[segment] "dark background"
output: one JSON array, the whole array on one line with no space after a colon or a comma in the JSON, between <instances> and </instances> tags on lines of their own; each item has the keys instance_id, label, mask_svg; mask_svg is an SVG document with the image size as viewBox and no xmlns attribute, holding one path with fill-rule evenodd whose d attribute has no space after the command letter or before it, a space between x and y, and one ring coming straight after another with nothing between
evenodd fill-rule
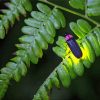
<instances>
[{"instance_id":1,"label":"dark background","mask_svg":"<svg viewBox=\"0 0 100 100\"><path fill-rule=\"evenodd\" d=\"M54 69L61 61L61 59L54 54L52 50L52 47L55 46L55 43L53 45L49 45L49 46L48 50L44 51L44 55L43 55L42 59L40 59L38 64L36 65L31 64L30 70L29 68L28 71L27 75L20 80L20 82L16 83L15 81L11 80L8 90L3 100L32 100L33 96L44 81ZM91 100L100 100L100 57L98 58L96 58L96 60L94 64L93 63L91 67L89 70L85 69L85 72L83 76L81 77L77 77L76 79L72 80L72 82L69 88L66 89L62 87L59 90L55 88L53 88L51 95L51 100ZM18 22L17 20L14 26L10 28L6 37L4 40L0 40L0 68L5 67L5 65L9 60L9 59L13 57L13 53L17 50L14 45L18 42L19 44L18 39L21 35L23 35L21 31L21 27L25 25L24 22L25 17L21 16L21 20ZM67 23L69 23L71 21L75 21L79 18L78 17L73 15L66 12L63 12L66 18ZM57 34L55 38L55 41L57 40L58 36L62 35L63 37L66 32L71 32L68 25L67 24L67 28L63 29L57 30ZM66 1L65 3L65 0L52 0L54 3L59 4L63 6L69 7L67 0ZM0 3L0 9L6 8L3 3L10 0L1 0ZM37 0L31 0L31 1L33 5L33 10L37 10L36 6ZM96 20L100 20L98 17L95 17ZM31 15L29 14L28 14L27 17Z\"/></svg>"}]
</instances>

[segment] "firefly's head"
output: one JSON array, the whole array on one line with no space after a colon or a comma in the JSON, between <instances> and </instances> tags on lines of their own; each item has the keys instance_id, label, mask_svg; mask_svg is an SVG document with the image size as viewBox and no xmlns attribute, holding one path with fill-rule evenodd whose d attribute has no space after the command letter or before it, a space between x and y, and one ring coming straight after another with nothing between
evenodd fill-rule
<instances>
[{"instance_id":1,"label":"firefly's head","mask_svg":"<svg viewBox=\"0 0 100 100\"><path fill-rule=\"evenodd\" d=\"M68 41L74 37L70 34L67 34L65 37L66 41Z\"/></svg>"}]
</instances>

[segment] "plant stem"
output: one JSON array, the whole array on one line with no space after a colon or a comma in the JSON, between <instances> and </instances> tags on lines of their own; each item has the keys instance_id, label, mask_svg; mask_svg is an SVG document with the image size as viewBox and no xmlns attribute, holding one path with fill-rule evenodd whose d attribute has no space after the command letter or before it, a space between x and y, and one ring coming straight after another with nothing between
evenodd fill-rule
<instances>
[{"instance_id":1,"label":"plant stem","mask_svg":"<svg viewBox=\"0 0 100 100\"><path fill-rule=\"evenodd\" d=\"M55 7L65 11L73 14L81 17L91 22L97 26L100 26L100 23L99 23L92 19L82 14L69 9L55 4L50 2L46 0L38 0L42 2L43 2L52 6L56 6Z\"/></svg>"}]
</instances>

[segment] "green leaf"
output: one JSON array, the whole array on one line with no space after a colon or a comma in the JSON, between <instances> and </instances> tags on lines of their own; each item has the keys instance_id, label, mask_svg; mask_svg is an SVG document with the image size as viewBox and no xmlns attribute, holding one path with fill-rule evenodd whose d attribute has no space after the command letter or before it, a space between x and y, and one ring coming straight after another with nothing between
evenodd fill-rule
<instances>
[{"instance_id":1,"label":"green leaf","mask_svg":"<svg viewBox=\"0 0 100 100\"><path fill-rule=\"evenodd\" d=\"M25 26L23 27L22 27L21 31L25 34L30 35L34 35L34 32L35 34L38 30L35 28L29 26Z\"/></svg>"},{"instance_id":2,"label":"green leaf","mask_svg":"<svg viewBox=\"0 0 100 100\"><path fill-rule=\"evenodd\" d=\"M2 23L5 29L5 32L1 32L4 34L7 34L10 24L9 26L9 22L6 16L3 16L2 19ZM1 24L0 26L2 26Z\"/></svg>"},{"instance_id":3,"label":"green leaf","mask_svg":"<svg viewBox=\"0 0 100 100\"><path fill-rule=\"evenodd\" d=\"M95 59L95 53L92 46L91 45L87 39L84 39L82 43L83 47L84 47L86 52L87 52L87 56L90 62L93 63Z\"/></svg>"},{"instance_id":4,"label":"green leaf","mask_svg":"<svg viewBox=\"0 0 100 100\"><path fill-rule=\"evenodd\" d=\"M74 72L72 60L71 58L65 58L64 60L63 58L63 63L67 69L71 78L74 79L76 77L76 73Z\"/></svg>"},{"instance_id":5,"label":"green leaf","mask_svg":"<svg viewBox=\"0 0 100 100\"><path fill-rule=\"evenodd\" d=\"M1 21L0 22L0 37L2 40L5 36L5 30L3 25Z\"/></svg>"},{"instance_id":6,"label":"green leaf","mask_svg":"<svg viewBox=\"0 0 100 100\"><path fill-rule=\"evenodd\" d=\"M21 75L24 76L25 76L27 72L27 68L23 61L22 61L21 57L17 57L19 56L13 58L10 60L16 63L17 63L18 70L19 70Z\"/></svg>"},{"instance_id":7,"label":"green leaf","mask_svg":"<svg viewBox=\"0 0 100 100\"><path fill-rule=\"evenodd\" d=\"M70 6L72 6L74 8L84 10L85 8L85 0L70 0L69 2Z\"/></svg>"},{"instance_id":8,"label":"green leaf","mask_svg":"<svg viewBox=\"0 0 100 100\"><path fill-rule=\"evenodd\" d=\"M88 39L92 46L95 52L96 56L100 56L100 51L99 42L97 40L96 36L93 35L95 34L90 33L90 37L89 35Z\"/></svg>"},{"instance_id":9,"label":"green leaf","mask_svg":"<svg viewBox=\"0 0 100 100\"><path fill-rule=\"evenodd\" d=\"M64 65L60 64L57 69L57 72L59 77L61 81L63 86L66 87L68 87L69 86L71 81L70 78L68 71Z\"/></svg>"},{"instance_id":10,"label":"green leaf","mask_svg":"<svg viewBox=\"0 0 100 100\"><path fill-rule=\"evenodd\" d=\"M55 17L57 16L51 15L49 19L54 25L55 28L58 29L61 27L60 21Z\"/></svg>"},{"instance_id":11,"label":"green leaf","mask_svg":"<svg viewBox=\"0 0 100 100\"><path fill-rule=\"evenodd\" d=\"M20 42L25 43L32 43L34 40L34 36L31 36L25 35L19 38L19 40Z\"/></svg>"},{"instance_id":12,"label":"green leaf","mask_svg":"<svg viewBox=\"0 0 100 100\"><path fill-rule=\"evenodd\" d=\"M74 33L75 35L76 33L76 36L80 37L78 38L83 38L85 35L85 33L81 31L81 30L78 25L74 22L72 22L69 24L71 29Z\"/></svg>"},{"instance_id":13,"label":"green leaf","mask_svg":"<svg viewBox=\"0 0 100 100\"><path fill-rule=\"evenodd\" d=\"M46 29L45 30L45 26L41 26L40 29L40 33L45 40L49 43L51 44L55 41L54 40L53 36L55 35L52 35L56 33L54 31L53 34L50 32L48 33Z\"/></svg>"},{"instance_id":14,"label":"green leaf","mask_svg":"<svg viewBox=\"0 0 100 100\"><path fill-rule=\"evenodd\" d=\"M53 9L53 13L56 17L57 18L58 18L62 27L64 28L66 25L65 21L66 21L65 17L64 17L62 12L59 10L55 8ZM59 15L59 16L58 17L58 15Z\"/></svg>"},{"instance_id":15,"label":"green leaf","mask_svg":"<svg viewBox=\"0 0 100 100\"><path fill-rule=\"evenodd\" d=\"M12 76L12 69L11 69L7 67L3 68L0 70L2 74L4 74L8 76L8 78L11 78Z\"/></svg>"},{"instance_id":16,"label":"green leaf","mask_svg":"<svg viewBox=\"0 0 100 100\"><path fill-rule=\"evenodd\" d=\"M32 63L37 64L38 60L38 58L33 51L33 49L30 44L17 44L16 47L20 49L24 49L28 55L30 60L31 60Z\"/></svg>"},{"instance_id":17,"label":"green leaf","mask_svg":"<svg viewBox=\"0 0 100 100\"><path fill-rule=\"evenodd\" d=\"M48 78L46 81L45 86L47 89L47 90L51 90L52 86L52 82L51 79Z\"/></svg>"},{"instance_id":18,"label":"green leaf","mask_svg":"<svg viewBox=\"0 0 100 100\"><path fill-rule=\"evenodd\" d=\"M100 14L100 7L96 7L94 8L88 8L86 13L90 16L99 16Z\"/></svg>"},{"instance_id":19,"label":"green leaf","mask_svg":"<svg viewBox=\"0 0 100 100\"><path fill-rule=\"evenodd\" d=\"M71 53L70 56L72 60L72 64L74 65L72 65L74 70L77 75L82 76L84 72L84 67L82 61L78 59Z\"/></svg>"},{"instance_id":20,"label":"green leaf","mask_svg":"<svg viewBox=\"0 0 100 100\"><path fill-rule=\"evenodd\" d=\"M32 11L31 14L32 17L40 21L44 21L47 20L48 17L44 14L40 12L36 11ZM37 16L38 16L38 17L37 18Z\"/></svg>"},{"instance_id":21,"label":"green leaf","mask_svg":"<svg viewBox=\"0 0 100 100\"><path fill-rule=\"evenodd\" d=\"M6 65L8 68L12 70L12 78L13 78L17 81L19 81L21 76L20 75L20 71L19 71L16 63L12 62L8 62Z\"/></svg>"},{"instance_id":22,"label":"green leaf","mask_svg":"<svg viewBox=\"0 0 100 100\"><path fill-rule=\"evenodd\" d=\"M90 26L89 23L86 21L82 19L78 19L77 22L78 25L81 30L85 33L86 33L90 32L91 28L91 24Z\"/></svg>"},{"instance_id":23,"label":"green leaf","mask_svg":"<svg viewBox=\"0 0 100 100\"><path fill-rule=\"evenodd\" d=\"M11 21L11 26L13 26L15 22L15 16L13 16L12 12L9 10L2 10L2 14L3 12L6 16L6 17L9 21L10 23Z\"/></svg>"},{"instance_id":24,"label":"green leaf","mask_svg":"<svg viewBox=\"0 0 100 100\"><path fill-rule=\"evenodd\" d=\"M82 57L82 61L83 65L87 68L90 68L92 63L91 62L88 57L88 52L85 46L81 46L81 49L83 53Z\"/></svg>"},{"instance_id":25,"label":"green leaf","mask_svg":"<svg viewBox=\"0 0 100 100\"><path fill-rule=\"evenodd\" d=\"M34 99L31 100L41 100L40 94L36 94L38 95L34 95Z\"/></svg>"},{"instance_id":26,"label":"green leaf","mask_svg":"<svg viewBox=\"0 0 100 100\"><path fill-rule=\"evenodd\" d=\"M23 50L19 49L21 50L16 51L16 53L15 54L20 57L21 57L24 62L27 66L28 67L30 67L30 59L28 55L27 56L27 51Z\"/></svg>"},{"instance_id":27,"label":"green leaf","mask_svg":"<svg viewBox=\"0 0 100 100\"><path fill-rule=\"evenodd\" d=\"M98 28L97 27L94 31L95 36L96 35L99 45L100 47L100 29Z\"/></svg>"},{"instance_id":28,"label":"green leaf","mask_svg":"<svg viewBox=\"0 0 100 100\"><path fill-rule=\"evenodd\" d=\"M60 88L60 83L58 77L57 78L57 74L58 73L54 72L50 75L50 77L52 84L53 84L58 88Z\"/></svg>"},{"instance_id":29,"label":"green leaf","mask_svg":"<svg viewBox=\"0 0 100 100\"><path fill-rule=\"evenodd\" d=\"M34 43L31 43L31 44L33 48L32 48L36 56L42 58L43 54L42 50L39 46L36 40L35 39Z\"/></svg>"},{"instance_id":30,"label":"green leaf","mask_svg":"<svg viewBox=\"0 0 100 100\"><path fill-rule=\"evenodd\" d=\"M98 0L87 0L87 6L90 7L95 7L100 5L100 1Z\"/></svg>"},{"instance_id":31,"label":"green leaf","mask_svg":"<svg viewBox=\"0 0 100 100\"><path fill-rule=\"evenodd\" d=\"M45 87L43 85L40 90L39 90L41 98L44 100L48 100L49 98Z\"/></svg>"},{"instance_id":32,"label":"green leaf","mask_svg":"<svg viewBox=\"0 0 100 100\"><path fill-rule=\"evenodd\" d=\"M13 15L14 13L14 15L17 20L19 20L19 13L17 7L12 3L5 3L5 4L11 11Z\"/></svg>"},{"instance_id":33,"label":"green leaf","mask_svg":"<svg viewBox=\"0 0 100 100\"><path fill-rule=\"evenodd\" d=\"M60 47L65 50L69 48L66 47L68 47L66 41L64 37L60 36L59 36L57 41L56 44Z\"/></svg>"},{"instance_id":34,"label":"green leaf","mask_svg":"<svg viewBox=\"0 0 100 100\"><path fill-rule=\"evenodd\" d=\"M55 37L56 31L55 31L53 23L49 20L47 20L45 24L46 31L49 32L47 33L53 37Z\"/></svg>"},{"instance_id":35,"label":"green leaf","mask_svg":"<svg viewBox=\"0 0 100 100\"><path fill-rule=\"evenodd\" d=\"M96 16L100 15L100 6L99 8L100 4L100 1L98 0L87 0L87 8L86 12L88 16Z\"/></svg>"},{"instance_id":36,"label":"green leaf","mask_svg":"<svg viewBox=\"0 0 100 100\"><path fill-rule=\"evenodd\" d=\"M24 6L25 10L30 12L31 10L32 12L32 5L30 1L31 0L22 0L22 4ZM26 7L26 5L27 5L27 6ZM20 1L21 1L21 0L20 0Z\"/></svg>"},{"instance_id":37,"label":"green leaf","mask_svg":"<svg viewBox=\"0 0 100 100\"><path fill-rule=\"evenodd\" d=\"M67 52L63 49L57 46L55 47L53 47L53 51L60 57L62 58L65 57L66 53Z\"/></svg>"},{"instance_id":38,"label":"green leaf","mask_svg":"<svg viewBox=\"0 0 100 100\"><path fill-rule=\"evenodd\" d=\"M47 49L48 47L48 43L46 41L39 32L37 32L35 38L37 41L37 42L41 49Z\"/></svg>"},{"instance_id":39,"label":"green leaf","mask_svg":"<svg viewBox=\"0 0 100 100\"><path fill-rule=\"evenodd\" d=\"M41 26L41 22L38 21L32 18L27 18L29 19L25 19L25 23L29 26L33 27L38 28Z\"/></svg>"},{"instance_id":40,"label":"green leaf","mask_svg":"<svg viewBox=\"0 0 100 100\"><path fill-rule=\"evenodd\" d=\"M51 12L51 9L46 5L42 3L38 3L37 6L38 10L47 15Z\"/></svg>"},{"instance_id":41,"label":"green leaf","mask_svg":"<svg viewBox=\"0 0 100 100\"><path fill-rule=\"evenodd\" d=\"M14 70L13 77L15 80L16 81L18 82L20 79L21 78L20 73L18 69L18 68Z\"/></svg>"}]
</instances>

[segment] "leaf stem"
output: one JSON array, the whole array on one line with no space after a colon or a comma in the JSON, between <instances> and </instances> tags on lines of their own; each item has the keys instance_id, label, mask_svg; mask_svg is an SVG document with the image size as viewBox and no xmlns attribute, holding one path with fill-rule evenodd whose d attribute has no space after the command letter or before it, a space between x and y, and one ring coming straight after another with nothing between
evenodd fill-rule
<instances>
[{"instance_id":1,"label":"leaf stem","mask_svg":"<svg viewBox=\"0 0 100 100\"><path fill-rule=\"evenodd\" d=\"M100 23L99 23L92 19L82 14L69 9L58 5L53 3L46 0L38 0L42 2L43 2L52 6L56 6L55 7L65 11L73 14L81 17L91 22L97 26L100 26Z\"/></svg>"}]
</instances>

